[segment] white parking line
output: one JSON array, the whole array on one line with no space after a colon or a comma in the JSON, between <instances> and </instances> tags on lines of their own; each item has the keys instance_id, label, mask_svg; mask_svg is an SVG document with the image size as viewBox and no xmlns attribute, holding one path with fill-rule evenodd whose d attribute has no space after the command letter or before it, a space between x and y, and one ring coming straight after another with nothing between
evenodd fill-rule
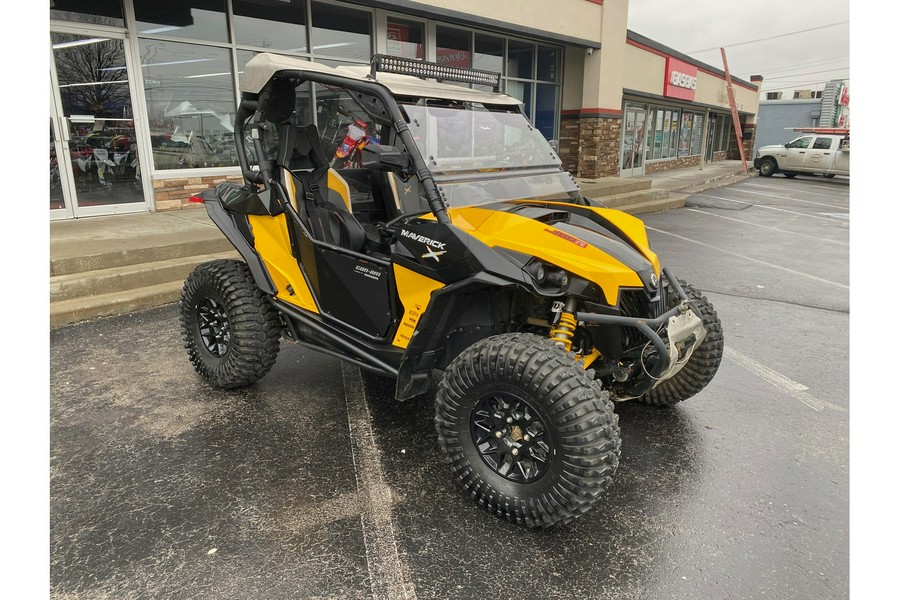
<instances>
[{"instance_id":1,"label":"white parking line","mask_svg":"<svg viewBox=\"0 0 900 600\"><path fill-rule=\"evenodd\" d=\"M743 204L759 208L792 214L798 216L816 219L825 220L834 223L834 219L830 217L826 217L798 212L777 207L760 204L754 204L750 202L723 197L710 194L703 192L705 193L694 194L694 196L705 197L736 203Z\"/></svg>"},{"instance_id":2,"label":"white parking line","mask_svg":"<svg viewBox=\"0 0 900 600\"><path fill-rule=\"evenodd\" d=\"M846 408L829 402L818 399L805 391L810 388L785 376L741 353L731 348L726 346L724 352L725 356L756 375L789 394L817 412L821 412L825 408L839 412L848 412Z\"/></svg>"},{"instance_id":3,"label":"white parking line","mask_svg":"<svg viewBox=\"0 0 900 600\"><path fill-rule=\"evenodd\" d=\"M782 233L788 234L792 236L809 238L821 242L832 243L844 246L849 246L849 242L844 242L837 240L830 240L816 236L812 236L765 225L708 212L694 208L685 208L686 211L693 212L754 226Z\"/></svg>"},{"instance_id":4,"label":"white parking line","mask_svg":"<svg viewBox=\"0 0 900 600\"><path fill-rule=\"evenodd\" d=\"M800 186L795 190L791 190L796 192L804 191L808 187L815 188L818 190L825 190L833 194L823 194L823 192L817 191L816 194L824 195L830 198L839 199L847 199L849 195L848 191L841 193L841 189L836 189L821 185L809 184L805 184L802 188ZM756 187L764 189L770 189L784 192L787 190L783 187L754 183L745 183L746 186Z\"/></svg>"},{"instance_id":5,"label":"white parking line","mask_svg":"<svg viewBox=\"0 0 900 600\"><path fill-rule=\"evenodd\" d=\"M793 274L809 278L823 283L832 285L849 290L849 285L842 284L775 264L759 259L738 253L719 247L695 240L669 232L648 226L646 226L646 229L674 237L681 240L699 245L727 254Z\"/></svg>"},{"instance_id":6,"label":"white parking line","mask_svg":"<svg viewBox=\"0 0 900 600\"><path fill-rule=\"evenodd\" d=\"M786 196L777 195L761 192L757 192L742 188L738 191L742 193L753 194L776 199L780 199L826 207L827 208L846 210L847 206L840 206L808 200L793 198Z\"/></svg>"},{"instance_id":7,"label":"white parking line","mask_svg":"<svg viewBox=\"0 0 900 600\"><path fill-rule=\"evenodd\" d=\"M358 488L366 498L366 507L361 516L365 550L373 598L392 600L415 600L416 592L409 571L399 555L392 512L393 499L391 491L384 481L380 450L377 445L373 431L363 383L358 368L342 361L341 368L348 414L351 448Z\"/></svg>"}]
</instances>

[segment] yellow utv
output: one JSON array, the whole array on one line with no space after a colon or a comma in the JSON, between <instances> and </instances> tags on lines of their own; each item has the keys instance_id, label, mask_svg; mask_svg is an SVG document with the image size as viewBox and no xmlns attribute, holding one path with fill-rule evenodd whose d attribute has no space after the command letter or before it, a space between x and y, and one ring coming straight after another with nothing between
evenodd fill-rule
<instances>
[{"instance_id":1,"label":"yellow utv","mask_svg":"<svg viewBox=\"0 0 900 600\"><path fill-rule=\"evenodd\" d=\"M179 307L185 348L196 371L215 387L236 388L253 384L273 367L282 339L320 351L396 381L397 401L434 391L437 438L456 481L475 502L497 516L532 528L572 521L589 510L612 480L620 455L620 433L612 402L634 399L656 405L673 405L701 391L715 375L723 353L723 332L715 310L702 294L661 266L640 220L584 197L547 140L527 119L518 100L500 92L500 76L494 73L376 54L370 67L336 67L262 53L246 64L233 130L245 184L222 183L196 197L244 260L217 260L198 266L187 278ZM361 154L359 163L338 161L353 143Z\"/></svg>"}]
</instances>

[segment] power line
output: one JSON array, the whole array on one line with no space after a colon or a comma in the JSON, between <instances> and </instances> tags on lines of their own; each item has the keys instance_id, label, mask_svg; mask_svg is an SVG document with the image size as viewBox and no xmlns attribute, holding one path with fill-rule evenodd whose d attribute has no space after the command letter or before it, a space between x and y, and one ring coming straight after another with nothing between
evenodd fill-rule
<instances>
[{"instance_id":1,"label":"power line","mask_svg":"<svg viewBox=\"0 0 900 600\"><path fill-rule=\"evenodd\" d=\"M836 68L818 71L802 73L796 73L794 74L768 78L768 80L773 80L789 78L801 77L807 75L824 73L838 71L842 71L850 69L849 67L840 67Z\"/></svg>"},{"instance_id":2,"label":"power line","mask_svg":"<svg viewBox=\"0 0 900 600\"><path fill-rule=\"evenodd\" d=\"M784 87L774 88L761 89L760 92L765 93L775 91L791 90L800 89L800 86L811 86L813 87L826 84L829 82L827 81L820 81L818 82L800 82L794 85ZM843 78L843 81L849 81L851 78Z\"/></svg>"},{"instance_id":3,"label":"power line","mask_svg":"<svg viewBox=\"0 0 900 600\"><path fill-rule=\"evenodd\" d=\"M722 47L729 48L775 39L828 28L849 23L849 20L841 22L820 26L808 29L791 32L737 43L733 44L725 44L720 46L698 50L687 51L687 54L694 54L717 50L718 50Z\"/></svg>"},{"instance_id":4,"label":"power line","mask_svg":"<svg viewBox=\"0 0 900 600\"><path fill-rule=\"evenodd\" d=\"M850 55L842 57L825 60L821 60L804 63L801 63L786 67L781 67L769 69L769 68L744 69L743 72L749 75L750 74L755 74L761 72L770 73L794 69L802 67L813 66L848 60Z\"/></svg>"}]
</instances>

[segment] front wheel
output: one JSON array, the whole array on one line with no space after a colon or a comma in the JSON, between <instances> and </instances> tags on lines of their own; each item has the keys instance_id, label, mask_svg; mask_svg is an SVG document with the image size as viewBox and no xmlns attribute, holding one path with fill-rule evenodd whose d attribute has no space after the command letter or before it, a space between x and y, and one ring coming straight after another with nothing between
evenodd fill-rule
<instances>
[{"instance_id":1,"label":"front wheel","mask_svg":"<svg viewBox=\"0 0 900 600\"><path fill-rule=\"evenodd\" d=\"M197 372L214 386L229 389L250 385L265 375L274 364L280 347L279 342L282 330L280 315L256 285L248 267L240 261L223 259L201 264L188 277L183 288L180 305L180 316L182 335L190 360Z\"/></svg>"},{"instance_id":2,"label":"front wheel","mask_svg":"<svg viewBox=\"0 0 900 600\"><path fill-rule=\"evenodd\" d=\"M784 172L784 176L789 179L791 179L795 178L798 174L799 173L793 172Z\"/></svg>"},{"instance_id":3,"label":"front wheel","mask_svg":"<svg viewBox=\"0 0 900 600\"><path fill-rule=\"evenodd\" d=\"M690 302L698 308L702 322L706 331L706 336L695 350L686 364L672 377L660 383L642 396L640 400L648 404L663 406L672 406L697 394L711 382L720 364L724 351L724 338L722 326L714 307L702 293L693 286L679 279L680 283ZM671 309L678 303L678 296L670 284L667 291Z\"/></svg>"},{"instance_id":4,"label":"front wheel","mask_svg":"<svg viewBox=\"0 0 900 600\"><path fill-rule=\"evenodd\" d=\"M758 169L759 174L764 177L771 177L775 172L777 168L777 164L772 158L766 158L762 160Z\"/></svg>"},{"instance_id":5,"label":"front wheel","mask_svg":"<svg viewBox=\"0 0 900 600\"><path fill-rule=\"evenodd\" d=\"M546 527L571 521L587 511L610 484L618 464L620 445L618 422L607 393L568 355L546 338L527 334L504 334L478 341L459 355L447 368L436 395L436 425L439 442L458 484L484 509L508 521L531 527Z\"/></svg>"}]
</instances>

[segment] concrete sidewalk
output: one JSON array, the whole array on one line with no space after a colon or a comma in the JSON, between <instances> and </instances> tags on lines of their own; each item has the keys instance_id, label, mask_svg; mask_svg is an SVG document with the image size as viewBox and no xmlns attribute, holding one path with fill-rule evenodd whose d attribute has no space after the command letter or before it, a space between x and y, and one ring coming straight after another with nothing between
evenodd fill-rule
<instances>
[{"instance_id":1,"label":"concrete sidewalk","mask_svg":"<svg viewBox=\"0 0 900 600\"><path fill-rule=\"evenodd\" d=\"M51 328L102 316L109 316L177 301L185 277L198 263L213 259L238 256L224 236L210 220L202 206L179 211L151 212L50 222L50 258ZM742 180L752 175L744 175L740 161L721 161L709 165L632 178L579 179L584 195L602 200L609 206L634 214L646 213L682 207L688 194Z\"/></svg>"}]
</instances>

